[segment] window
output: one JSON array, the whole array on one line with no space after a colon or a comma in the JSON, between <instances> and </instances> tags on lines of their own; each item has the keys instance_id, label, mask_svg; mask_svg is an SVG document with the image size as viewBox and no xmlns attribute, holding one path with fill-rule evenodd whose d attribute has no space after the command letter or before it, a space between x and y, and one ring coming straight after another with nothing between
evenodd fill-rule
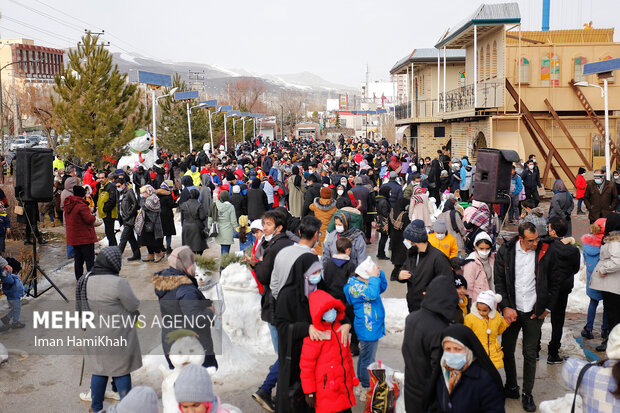
<instances>
[{"instance_id":1,"label":"window","mask_svg":"<svg viewBox=\"0 0 620 413\"><path fill-rule=\"evenodd\" d=\"M485 61L484 56L484 48L480 48L479 58L478 77L478 81L480 81L484 80L485 73L484 72Z\"/></svg>"},{"instance_id":2,"label":"window","mask_svg":"<svg viewBox=\"0 0 620 413\"><path fill-rule=\"evenodd\" d=\"M411 123L410 128L411 137L414 138L418 137L418 124L412 124Z\"/></svg>"},{"instance_id":3,"label":"window","mask_svg":"<svg viewBox=\"0 0 620 413\"><path fill-rule=\"evenodd\" d=\"M560 70L560 60L558 56L552 53L549 53L543 57L541 65L541 78L540 76L542 86L559 86Z\"/></svg>"},{"instance_id":4,"label":"window","mask_svg":"<svg viewBox=\"0 0 620 413\"><path fill-rule=\"evenodd\" d=\"M592 142L592 156L595 157L604 157L605 155L605 146L604 144L605 140L603 136L599 134L595 134L597 135L593 135Z\"/></svg>"},{"instance_id":5,"label":"window","mask_svg":"<svg viewBox=\"0 0 620 413\"><path fill-rule=\"evenodd\" d=\"M490 59L491 61L490 51L490 47L487 43L486 49L485 62L485 80L490 78L491 76L491 67L490 69L491 64Z\"/></svg>"},{"instance_id":6,"label":"window","mask_svg":"<svg viewBox=\"0 0 620 413\"><path fill-rule=\"evenodd\" d=\"M586 77L583 73L584 66L587 62L587 59L584 57L577 57L574 62L574 81L576 82L585 81Z\"/></svg>"},{"instance_id":7,"label":"window","mask_svg":"<svg viewBox=\"0 0 620 413\"><path fill-rule=\"evenodd\" d=\"M438 126L434 127L434 137L445 137L445 127L443 126Z\"/></svg>"},{"instance_id":8,"label":"window","mask_svg":"<svg viewBox=\"0 0 620 413\"><path fill-rule=\"evenodd\" d=\"M527 84L529 84L529 77L530 77L529 73L530 63L528 59L524 57L519 60L518 75L518 80L517 78L518 83Z\"/></svg>"},{"instance_id":9,"label":"window","mask_svg":"<svg viewBox=\"0 0 620 413\"><path fill-rule=\"evenodd\" d=\"M608 82L614 82L614 77L613 73L614 73L612 70L612 76L611 76L607 78ZM609 60L613 58L611 56L607 56L603 58L602 57L601 61ZM601 82L602 84L602 79Z\"/></svg>"},{"instance_id":10,"label":"window","mask_svg":"<svg viewBox=\"0 0 620 413\"><path fill-rule=\"evenodd\" d=\"M461 88L465 86L465 72L459 72L458 76L457 83L458 88Z\"/></svg>"},{"instance_id":11,"label":"window","mask_svg":"<svg viewBox=\"0 0 620 413\"><path fill-rule=\"evenodd\" d=\"M498 52L497 47L497 43L495 40L493 43L491 58L491 77L493 78L497 78L497 77L498 67L497 69L498 59L497 54Z\"/></svg>"}]
</instances>

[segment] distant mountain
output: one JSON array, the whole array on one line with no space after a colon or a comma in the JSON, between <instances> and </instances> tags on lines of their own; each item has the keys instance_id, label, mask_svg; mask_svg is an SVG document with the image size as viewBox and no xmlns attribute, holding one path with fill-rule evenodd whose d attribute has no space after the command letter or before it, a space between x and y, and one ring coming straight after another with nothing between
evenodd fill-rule
<instances>
[{"instance_id":1,"label":"distant mountain","mask_svg":"<svg viewBox=\"0 0 620 413\"><path fill-rule=\"evenodd\" d=\"M113 53L113 61L118 65L120 70L129 73L129 81L137 81L137 70L173 75L178 72L184 80L190 85L196 81L196 72L198 72L198 82L205 85L209 95L225 93L227 85L233 78L249 77L263 80L269 92L276 92L283 89L287 89L323 95L335 95L339 93L355 93L356 89L354 87L332 83L314 74L307 72L292 74L280 74L276 75L255 73L242 69L227 69L214 64L204 64L189 62L160 61L145 57L135 53Z\"/></svg>"}]
</instances>

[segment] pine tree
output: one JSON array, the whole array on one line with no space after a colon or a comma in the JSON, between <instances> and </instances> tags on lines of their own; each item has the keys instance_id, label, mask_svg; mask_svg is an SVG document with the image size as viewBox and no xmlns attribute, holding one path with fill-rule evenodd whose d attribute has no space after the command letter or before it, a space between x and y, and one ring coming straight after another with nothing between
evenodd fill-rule
<instances>
[{"instance_id":1,"label":"pine tree","mask_svg":"<svg viewBox=\"0 0 620 413\"><path fill-rule=\"evenodd\" d=\"M65 156L74 155L83 161L91 160L101 167L104 157L116 156L123 146L133 138L137 129L148 124L150 113L140 99L141 94L136 84L127 84L127 74L122 74L112 62L112 55L99 40L98 36L88 33L83 37L77 48L68 52L68 65L61 75L56 75L54 91L59 95L52 100L59 133L71 135L69 141L59 149Z\"/></svg>"},{"instance_id":2,"label":"pine tree","mask_svg":"<svg viewBox=\"0 0 620 413\"><path fill-rule=\"evenodd\" d=\"M157 130L159 145L164 148L173 153L185 153L189 152L189 133L187 119L187 106L188 101L175 101L171 99L161 99L159 103L158 113L160 114ZM193 147L197 150L201 150L205 142L209 141L209 133L208 114L205 109L195 108L191 114ZM179 92L190 90L186 82L182 80L178 73L173 76L172 83L172 87L177 87ZM190 106L198 105L197 100L189 100ZM163 93L170 93L166 88Z\"/></svg>"}]
</instances>

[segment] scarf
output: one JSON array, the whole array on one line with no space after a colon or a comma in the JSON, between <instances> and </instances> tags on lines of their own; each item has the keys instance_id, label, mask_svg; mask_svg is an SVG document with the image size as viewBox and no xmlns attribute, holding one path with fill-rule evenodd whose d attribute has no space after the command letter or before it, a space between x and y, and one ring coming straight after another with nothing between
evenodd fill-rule
<instances>
[{"instance_id":1,"label":"scarf","mask_svg":"<svg viewBox=\"0 0 620 413\"><path fill-rule=\"evenodd\" d=\"M485 259L478 254L476 254L478 257L483 266L483 268L485 272L489 287L489 289L495 291L493 272L493 268L490 264L488 255Z\"/></svg>"},{"instance_id":2,"label":"scarf","mask_svg":"<svg viewBox=\"0 0 620 413\"><path fill-rule=\"evenodd\" d=\"M422 186L416 185L413 190L413 194L411 198L412 200L413 198L414 206L415 206L419 204L423 204L424 200L419 194L425 193L424 188L420 187Z\"/></svg>"},{"instance_id":3,"label":"scarf","mask_svg":"<svg viewBox=\"0 0 620 413\"><path fill-rule=\"evenodd\" d=\"M455 208L455 204L456 200L450 199L446 200L446 201L442 212L446 212L449 211L450 213L450 219L453 230L457 233L459 232L458 226L456 220L456 214L457 212Z\"/></svg>"},{"instance_id":4,"label":"scarf","mask_svg":"<svg viewBox=\"0 0 620 413\"><path fill-rule=\"evenodd\" d=\"M195 274L195 268L193 264L195 263L195 256L189 246L182 246L174 249L168 258L168 263L171 267L188 274L194 276Z\"/></svg>"},{"instance_id":5,"label":"scarf","mask_svg":"<svg viewBox=\"0 0 620 413\"><path fill-rule=\"evenodd\" d=\"M466 357L467 361L465 365L459 370L454 369L446 365L446 363L442 356L441 362L441 366L444 378L449 394L451 394L454 389L456 385L460 380L464 371L468 368L474 360L473 351L463 344L458 340L454 338L450 337L446 337L442 340L442 344L447 341L455 342L460 345L466 349Z\"/></svg>"},{"instance_id":6,"label":"scarf","mask_svg":"<svg viewBox=\"0 0 620 413\"><path fill-rule=\"evenodd\" d=\"M488 206L484 202L479 207L473 214L470 220L470 223L477 226L482 230L488 233L492 229L491 216Z\"/></svg>"},{"instance_id":7,"label":"scarf","mask_svg":"<svg viewBox=\"0 0 620 413\"><path fill-rule=\"evenodd\" d=\"M107 274L118 275L122 265L122 259L120 251L118 247L112 246L114 247L106 247L100 250L92 270L81 276L76 285L76 311L80 312L90 311L87 294L87 282L90 277L101 274Z\"/></svg>"}]
</instances>

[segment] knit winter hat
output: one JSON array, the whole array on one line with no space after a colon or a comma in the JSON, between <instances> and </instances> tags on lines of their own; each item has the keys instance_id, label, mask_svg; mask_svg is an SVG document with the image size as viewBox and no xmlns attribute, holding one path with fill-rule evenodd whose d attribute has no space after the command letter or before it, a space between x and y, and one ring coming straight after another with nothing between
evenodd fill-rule
<instances>
[{"instance_id":1,"label":"knit winter hat","mask_svg":"<svg viewBox=\"0 0 620 413\"><path fill-rule=\"evenodd\" d=\"M251 222L250 228L251 230L256 229L262 231L263 231L262 219L257 219Z\"/></svg>"},{"instance_id":2,"label":"knit winter hat","mask_svg":"<svg viewBox=\"0 0 620 413\"><path fill-rule=\"evenodd\" d=\"M456 288L463 287L467 288L467 282L465 278L460 274L456 273L454 274L455 286Z\"/></svg>"},{"instance_id":3,"label":"knit winter hat","mask_svg":"<svg viewBox=\"0 0 620 413\"><path fill-rule=\"evenodd\" d=\"M502 296L499 294L495 294L492 290L488 290L480 293L477 298L476 302L482 303L488 306L491 310L495 310L496 304L502 301Z\"/></svg>"},{"instance_id":4,"label":"knit winter hat","mask_svg":"<svg viewBox=\"0 0 620 413\"><path fill-rule=\"evenodd\" d=\"M86 189L79 185L75 185L73 188L73 195L78 197L83 198L86 196Z\"/></svg>"},{"instance_id":5,"label":"knit winter hat","mask_svg":"<svg viewBox=\"0 0 620 413\"><path fill-rule=\"evenodd\" d=\"M398 173L395 171L391 171L389 174L389 178L392 179L396 179L398 177Z\"/></svg>"},{"instance_id":6,"label":"knit winter hat","mask_svg":"<svg viewBox=\"0 0 620 413\"><path fill-rule=\"evenodd\" d=\"M487 232L481 231L476 236L474 240L474 245L477 246L478 242L482 240L486 240L489 244L493 245L492 239L491 238Z\"/></svg>"},{"instance_id":7,"label":"knit winter hat","mask_svg":"<svg viewBox=\"0 0 620 413\"><path fill-rule=\"evenodd\" d=\"M414 243L428 242L428 237L427 232L425 228L424 221L417 219L409 224L405 229L404 234L404 238L405 238Z\"/></svg>"},{"instance_id":8,"label":"knit winter hat","mask_svg":"<svg viewBox=\"0 0 620 413\"><path fill-rule=\"evenodd\" d=\"M320 197L324 199L330 199L332 196L332 190L328 187L322 187L320 191Z\"/></svg>"},{"instance_id":9,"label":"knit winter hat","mask_svg":"<svg viewBox=\"0 0 620 413\"><path fill-rule=\"evenodd\" d=\"M166 190L171 191L174 185L173 181L171 180L166 180L161 183L160 188Z\"/></svg>"},{"instance_id":10,"label":"knit winter hat","mask_svg":"<svg viewBox=\"0 0 620 413\"><path fill-rule=\"evenodd\" d=\"M238 185L234 185L232 190L233 194L237 194L240 193L240 186Z\"/></svg>"},{"instance_id":11,"label":"knit winter hat","mask_svg":"<svg viewBox=\"0 0 620 413\"><path fill-rule=\"evenodd\" d=\"M608 337L607 349L606 352L609 359L620 359L620 323L613 328Z\"/></svg>"},{"instance_id":12,"label":"knit winter hat","mask_svg":"<svg viewBox=\"0 0 620 413\"><path fill-rule=\"evenodd\" d=\"M207 371L204 367L194 364L189 364L183 368L174 385L176 401L179 403L186 402L205 402L214 403L214 407L218 397L214 394L212 381ZM212 408L213 411L217 411L218 408Z\"/></svg>"},{"instance_id":13,"label":"knit winter hat","mask_svg":"<svg viewBox=\"0 0 620 413\"><path fill-rule=\"evenodd\" d=\"M439 219L434 222L433 227L434 232L438 234L445 234L447 231L447 226L445 221L441 219Z\"/></svg>"},{"instance_id":14,"label":"knit winter hat","mask_svg":"<svg viewBox=\"0 0 620 413\"><path fill-rule=\"evenodd\" d=\"M120 402L115 405L108 407L107 412L110 413L133 413L137 412L144 413L159 413L158 400L157 395L152 388L144 386L137 386L132 389Z\"/></svg>"},{"instance_id":15,"label":"knit winter hat","mask_svg":"<svg viewBox=\"0 0 620 413\"><path fill-rule=\"evenodd\" d=\"M94 263L102 267L110 270L114 273L118 274L120 272L122 265L122 256L120 251L117 246L109 246L101 249Z\"/></svg>"}]
</instances>

